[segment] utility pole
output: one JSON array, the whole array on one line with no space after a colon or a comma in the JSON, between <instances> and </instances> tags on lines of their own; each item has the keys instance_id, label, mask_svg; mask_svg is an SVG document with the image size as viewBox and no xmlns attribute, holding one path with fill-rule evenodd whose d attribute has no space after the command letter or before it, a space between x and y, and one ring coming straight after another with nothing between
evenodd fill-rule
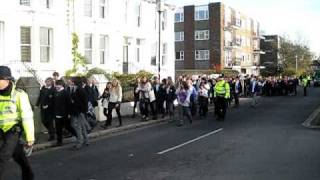
<instances>
[{"instance_id":1,"label":"utility pole","mask_svg":"<svg viewBox=\"0 0 320 180\"><path fill-rule=\"evenodd\" d=\"M295 67L296 71L296 75L297 74L298 66L298 56L296 54L295 58L296 62L296 69Z\"/></svg>"},{"instance_id":2,"label":"utility pole","mask_svg":"<svg viewBox=\"0 0 320 180\"><path fill-rule=\"evenodd\" d=\"M158 28L159 32L158 37L159 38L158 41L159 41L158 44L158 77L160 81L161 79L160 80L161 64L161 14L163 10L164 7L163 0L158 0L156 1L157 7L157 9L159 17L158 22L159 20L158 25L159 23Z\"/></svg>"}]
</instances>

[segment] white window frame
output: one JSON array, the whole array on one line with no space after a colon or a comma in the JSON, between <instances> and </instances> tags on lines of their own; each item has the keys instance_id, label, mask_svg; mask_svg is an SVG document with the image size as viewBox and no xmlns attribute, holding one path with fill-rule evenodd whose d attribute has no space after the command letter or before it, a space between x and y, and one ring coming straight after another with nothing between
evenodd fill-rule
<instances>
[{"instance_id":1,"label":"white window frame","mask_svg":"<svg viewBox=\"0 0 320 180\"><path fill-rule=\"evenodd\" d=\"M84 16L87 17L92 18L93 14L93 0L84 0L84 10L83 8L84 12Z\"/></svg>"},{"instance_id":2,"label":"white window frame","mask_svg":"<svg viewBox=\"0 0 320 180\"><path fill-rule=\"evenodd\" d=\"M178 31L180 32L175 32L175 42L180 42L184 41L184 32L182 31Z\"/></svg>"},{"instance_id":3,"label":"white window frame","mask_svg":"<svg viewBox=\"0 0 320 180\"><path fill-rule=\"evenodd\" d=\"M20 54L21 62L31 62L32 54L32 38L31 36L32 32L32 28L29 26L21 26L20 28ZM29 30L29 36L30 42L28 43L22 43L21 41L23 40L21 39L22 33L22 28L28 28ZM30 57L27 59L28 58L24 59L22 56L22 48L25 47L29 48L30 53Z\"/></svg>"},{"instance_id":4,"label":"white window frame","mask_svg":"<svg viewBox=\"0 0 320 180\"><path fill-rule=\"evenodd\" d=\"M225 66L228 67L232 67L233 66L232 61L232 51L225 51Z\"/></svg>"},{"instance_id":5,"label":"white window frame","mask_svg":"<svg viewBox=\"0 0 320 180\"><path fill-rule=\"evenodd\" d=\"M163 43L162 46L162 64L163 66L166 65L167 61L167 57L168 47L168 43Z\"/></svg>"},{"instance_id":6,"label":"white window frame","mask_svg":"<svg viewBox=\"0 0 320 180\"><path fill-rule=\"evenodd\" d=\"M175 23L184 22L184 12L183 11L181 12L176 12L175 15Z\"/></svg>"},{"instance_id":7,"label":"white window frame","mask_svg":"<svg viewBox=\"0 0 320 180\"><path fill-rule=\"evenodd\" d=\"M178 61L183 61L184 59L184 51L177 51L175 55L175 60ZM181 58L177 59L177 53L179 53L179 57Z\"/></svg>"},{"instance_id":8,"label":"white window frame","mask_svg":"<svg viewBox=\"0 0 320 180\"><path fill-rule=\"evenodd\" d=\"M240 12L237 12L236 15L236 25L235 23L236 26L241 27L242 22L241 21L241 16Z\"/></svg>"},{"instance_id":9,"label":"white window frame","mask_svg":"<svg viewBox=\"0 0 320 180\"><path fill-rule=\"evenodd\" d=\"M19 4L22 6L31 6L31 0L19 0Z\"/></svg>"},{"instance_id":10,"label":"white window frame","mask_svg":"<svg viewBox=\"0 0 320 180\"><path fill-rule=\"evenodd\" d=\"M210 34L209 36L210 32L209 30L196 30L195 33L195 40L209 40Z\"/></svg>"},{"instance_id":11,"label":"white window frame","mask_svg":"<svg viewBox=\"0 0 320 180\"><path fill-rule=\"evenodd\" d=\"M41 7L45 9L51 9L52 7L52 2L53 4L52 0L41 0Z\"/></svg>"},{"instance_id":12,"label":"white window frame","mask_svg":"<svg viewBox=\"0 0 320 180\"><path fill-rule=\"evenodd\" d=\"M86 33L84 37L84 50L85 54L84 52L86 59L86 63L88 64L92 64L93 48L93 34L89 33ZM87 38L89 38L89 43L91 44L87 44Z\"/></svg>"},{"instance_id":13,"label":"white window frame","mask_svg":"<svg viewBox=\"0 0 320 180\"><path fill-rule=\"evenodd\" d=\"M157 64L157 44L159 43L155 42L152 44L151 45L151 58L150 65L152 66L156 66Z\"/></svg>"},{"instance_id":14,"label":"white window frame","mask_svg":"<svg viewBox=\"0 0 320 180\"><path fill-rule=\"evenodd\" d=\"M106 18L107 14L107 1L109 0L99 0L99 18L104 19Z\"/></svg>"},{"instance_id":15,"label":"white window frame","mask_svg":"<svg viewBox=\"0 0 320 180\"><path fill-rule=\"evenodd\" d=\"M108 40L109 40L107 35L100 35L99 38L99 54L100 64L106 64L108 55Z\"/></svg>"},{"instance_id":16,"label":"white window frame","mask_svg":"<svg viewBox=\"0 0 320 180\"><path fill-rule=\"evenodd\" d=\"M208 50L196 50L195 53L195 60L209 60L210 58L210 51Z\"/></svg>"},{"instance_id":17,"label":"white window frame","mask_svg":"<svg viewBox=\"0 0 320 180\"><path fill-rule=\"evenodd\" d=\"M49 63L52 59L53 50L52 52L53 45L53 30L52 28L44 27L40 27L40 58L40 62L43 63ZM41 39L42 37L42 31L46 31L46 32L48 36L46 38L45 36L47 43L45 44L44 45ZM44 60L43 56L44 58L43 52L43 47L46 50L47 54L47 55Z\"/></svg>"},{"instance_id":18,"label":"white window frame","mask_svg":"<svg viewBox=\"0 0 320 180\"><path fill-rule=\"evenodd\" d=\"M195 21L208 20L209 18L209 9L207 5L205 6L199 6L195 7L194 17ZM202 17L199 15L203 12L204 14L203 13L204 17Z\"/></svg>"},{"instance_id":19,"label":"white window frame","mask_svg":"<svg viewBox=\"0 0 320 180\"><path fill-rule=\"evenodd\" d=\"M165 9L162 13L162 30L164 31L167 27L167 12Z\"/></svg>"},{"instance_id":20,"label":"white window frame","mask_svg":"<svg viewBox=\"0 0 320 180\"><path fill-rule=\"evenodd\" d=\"M141 49L142 39L136 39L136 61L139 62L140 62L141 56Z\"/></svg>"}]
</instances>

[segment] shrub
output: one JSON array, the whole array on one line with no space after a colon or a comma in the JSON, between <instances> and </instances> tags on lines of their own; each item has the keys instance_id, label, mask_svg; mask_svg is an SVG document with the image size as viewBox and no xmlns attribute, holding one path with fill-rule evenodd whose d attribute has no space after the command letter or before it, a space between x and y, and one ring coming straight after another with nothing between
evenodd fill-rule
<instances>
[{"instance_id":1,"label":"shrub","mask_svg":"<svg viewBox=\"0 0 320 180\"><path fill-rule=\"evenodd\" d=\"M239 72L235 70L228 69L224 69L223 71L222 69L220 73L225 75L227 77L234 77L239 75Z\"/></svg>"}]
</instances>

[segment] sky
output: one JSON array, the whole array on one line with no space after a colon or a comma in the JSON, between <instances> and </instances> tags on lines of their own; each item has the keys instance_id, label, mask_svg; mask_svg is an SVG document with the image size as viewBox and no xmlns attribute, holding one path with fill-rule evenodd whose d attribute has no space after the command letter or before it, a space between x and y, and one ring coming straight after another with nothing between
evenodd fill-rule
<instances>
[{"instance_id":1,"label":"sky","mask_svg":"<svg viewBox=\"0 0 320 180\"><path fill-rule=\"evenodd\" d=\"M223 1L215 0L165 0L166 3L172 4L178 7L186 5L202 5L207 4L210 2L222 2L229 6L234 8L256 20L260 22L261 30L268 34L288 35L290 39L295 40L301 40L307 43L313 52L320 56L320 0L221 0Z\"/></svg>"}]
</instances>

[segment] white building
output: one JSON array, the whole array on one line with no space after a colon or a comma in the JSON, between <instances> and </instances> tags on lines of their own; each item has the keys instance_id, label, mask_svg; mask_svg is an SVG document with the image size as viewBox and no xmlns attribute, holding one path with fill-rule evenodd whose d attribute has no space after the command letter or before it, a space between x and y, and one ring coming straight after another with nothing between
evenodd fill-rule
<instances>
[{"instance_id":1,"label":"white building","mask_svg":"<svg viewBox=\"0 0 320 180\"><path fill-rule=\"evenodd\" d=\"M72 32L76 32L79 37L79 49L86 56L90 68L97 67L104 69L108 72L133 73L144 70L158 74L158 14L155 0L40 0L18 0L14 1L0 1L0 64L10 65L16 78L20 76L29 76L31 75L27 69L34 69L40 78L51 76L52 72L57 71L62 74L72 66L71 44L72 40L71 36ZM161 36L161 77L174 76L174 25L173 21L174 13L174 7L166 4L162 13L161 22L162 29Z\"/></svg>"}]
</instances>

